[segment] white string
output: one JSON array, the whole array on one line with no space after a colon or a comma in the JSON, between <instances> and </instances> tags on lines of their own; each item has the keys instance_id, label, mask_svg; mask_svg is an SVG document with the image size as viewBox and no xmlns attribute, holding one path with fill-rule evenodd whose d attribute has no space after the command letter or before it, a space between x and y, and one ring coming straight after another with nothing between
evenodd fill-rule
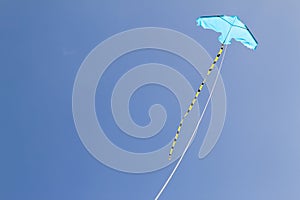
<instances>
[{"instance_id":1,"label":"white string","mask_svg":"<svg viewBox=\"0 0 300 200\"><path fill-rule=\"evenodd\" d=\"M167 180L155 198L155 200L158 200L162 193L165 189L172 178L174 174L179 166L189 147L193 140L196 135L198 128L202 119L207 108L213 93L218 79L220 74L223 63L224 58L226 53L227 45L225 45L224 53L222 57L222 58L215 81L214 81L212 89L207 101L203 110L201 114L200 118L194 131L184 150L177 163L173 170L169 176Z\"/></svg>"}]
</instances>

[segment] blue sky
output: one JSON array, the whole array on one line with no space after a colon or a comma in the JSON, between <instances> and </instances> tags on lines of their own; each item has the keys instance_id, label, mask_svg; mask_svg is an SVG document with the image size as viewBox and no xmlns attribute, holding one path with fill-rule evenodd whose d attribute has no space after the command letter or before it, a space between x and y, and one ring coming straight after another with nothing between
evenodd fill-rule
<instances>
[{"instance_id":1,"label":"blue sky","mask_svg":"<svg viewBox=\"0 0 300 200\"><path fill-rule=\"evenodd\" d=\"M81 64L90 51L102 41L114 34L133 28L149 26L169 28L179 31L191 37L201 44L213 58L220 45L217 40L218 34L195 26L197 16L217 14L238 15L249 27L259 43L257 51L251 51L235 41L228 48L222 74L227 96L227 115L221 138L212 152L204 160L199 160L197 156L203 137L200 131L182 164L160 199L204 199L217 200L221 199L244 200L283 199L296 200L300 198L300 89L300 69L298 64L300 41L299 36L300 28L298 24L300 3L291 0L274 2L269 0L241 1L234 0L224 1L149 1L145 2L137 1L8 1L4 0L0 2L1 66L0 80L1 84L1 182L0 199L42 199L46 200L69 199L79 200L84 199L153 199L171 171L174 164L161 170L145 174L133 174L116 171L97 161L85 148L81 142L74 124L72 113L72 92L76 74ZM160 52L143 51L131 54L123 61L127 66L151 62L161 62L165 64L189 66L174 55L159 55ZM134 95L133 103L145 100L148 106L159 101L163 104L170 100L176 107L176 99L166 90L154 86L145 88ZM129 142L128 150L142 152L162 143L154 138L147 142ZM166 109L172 116L178 114L167 123L168 127L177 126L180 110L166 105ZM201 80L191 69L186 69L185 76L190 77L192 86L196 89ZM132 116L141 124L147 123L146 114L132 108ZM111 135L113 141L125 148L131 137ZM150 99L144 94L148 92L166 92L161 96ZM204 130L208 127L209 112L200 127ZM114 122L106 122L105 127L113 129ZM168 140L174 136L171 130L164 138ZM199 101L203 101L208 96L205 90ZM137 108L146 110L142 103ZM97 105L100 113L101 104ZM112 74L108 74L107 81Z\"/></svg>"}]
</instances>

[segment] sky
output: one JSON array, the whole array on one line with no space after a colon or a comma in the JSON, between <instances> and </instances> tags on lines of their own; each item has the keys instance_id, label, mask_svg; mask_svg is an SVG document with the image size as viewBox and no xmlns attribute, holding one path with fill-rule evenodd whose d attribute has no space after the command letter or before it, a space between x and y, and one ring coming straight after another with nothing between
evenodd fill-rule
<instances>
[{"instance_id":1,"label":"sky","mask_svg":"<svg viewBox=\"0 0 300 200\"><path fill-rule=\"evenodd\" d=\"M227 111L222 135L212 152L203 160L198 159L198 152L210 120L210 109L206 113L195 140L171 182L160 198L162 199L257 200L269 199L278 200L284 199L295 200L300 199L300 89L300 70L299 66L300 28L298 24L300 3L291 0L281 1L262 0L246 1L229 0L220 2L215 0L209 1L138 1L134 0L88 1L79 0L45 1L14 1L2 0L0 4L1 64L0 82L1 92L1 143L0 198L9 200L22 199L42 199L46 200L71 199L76 200L153 199L174 167L174 163L162 169L153 172L136 174L123 172L110 168L93 157L83 144L76 128L72 111L72 92L77 73L84 60L95 47L113 35L133 28L148 27L160 27L178 31L192 38L205 48L210 56L214 57L219 48L218 33L197 27L195 21L199 16L220 14L237 15L245 22L259 43L257 50L251 51L235 41L228 47L221 74L225 86ZM127 71L137 65L153 62L161 63L178 70L191 82L192 87L196 90L202 79L187 62L175 55L164 52L146 49L130 53L121 57L104 74L97 89L96 104L97 117L113 143L131 152L147 152L163 145L174 136L180 117L179 103L169 89L153 85L146 85L135 92L130 101L131 116L138 125L145 126L149 121L147 111L151 105L161 103L169 115L162 133L149 139L137 139L127 135L117 128L110 110L109 100L114 83ZM199 101L200 109L209 95L206 87Z\"/></svg>"}]
</instances>

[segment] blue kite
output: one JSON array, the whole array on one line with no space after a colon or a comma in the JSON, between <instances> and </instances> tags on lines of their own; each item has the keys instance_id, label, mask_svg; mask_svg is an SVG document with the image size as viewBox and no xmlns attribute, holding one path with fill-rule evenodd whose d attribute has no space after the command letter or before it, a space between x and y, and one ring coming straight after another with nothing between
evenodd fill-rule
<instances>
[{"instance_id":1,"label":"blue kite","mask_svg":"<svg viewBox=\"0 0 300 200\"><path fill-rule=\"evenodd\" d=\"M196 102L197 98L205 84L209 75L214 68L222 53L225 45L226 48L228 44L231 44L231 40L234 39L252 50L256 49L258 44L256 40L253 35L244 23L241 22L239 18L236 16L214 15L216 16L202 16L197 19L197 25L202 27L206 29L211 29L222 34L218 38L222 44L220 49L212 64L209 68L205 78L200 85L188 109L184 115L181 120L172 144L169 155L169 160L170 160L177 140L179 136L180 131L183 125L183 121L191 110ZM209 97L199 119L196 127L177 163L163 186L155 198L155 200L158 200L160 196L165 189L175 173L188 149L196 135L197 130L205 112L212 95L215 86L222 67L222 61L220 66ZM208 144L210 150L214 144ZM223 61L225 55L226 49L225 47L224 54L222 60Z\"/></svg>"},{"instance_id":2,"label":"blue kite","mask_svg":"<svg viewBox=\"0 0 300 200\"><path fill-rule=\"evenodd\" d=\"M253 50L257 47L258 44L256 40L253 35L245 24L241 22L241 20L236 16L214 15L216 16L202 16L197 19L197 25L202 27L206 29L210 29L215 31L221 33L218 39L222 44L220 49L212 64L208 70L206 76L200 85L193 99L186 112L182 118L180 122L169 153L169 159L170 161L177 141L178 140L180 131L183 125L183 123L188 114L192 109L204 85L207 81L207 79L211 72L214 68L222 53L224 49L224 45L231 44L231 40L234 39L239 42L240 42L247 47Z\"/></svg>"}]
</instances>

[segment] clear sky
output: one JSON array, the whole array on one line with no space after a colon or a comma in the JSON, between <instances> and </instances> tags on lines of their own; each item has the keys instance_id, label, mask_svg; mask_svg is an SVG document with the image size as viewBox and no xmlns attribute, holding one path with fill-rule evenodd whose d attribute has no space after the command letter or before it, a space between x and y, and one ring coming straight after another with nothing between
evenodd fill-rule
<instances>
[{"instance_id":1,"label":"clear sky","mask_svg":"<svg viewBox=\"0 0 300 200\"><path fill-rule=\"evenodd\" d=\"M1 0L0 5L0 38L1 71L0 76L1 98L0 130L1 136L0 199L53 200L67 199L80 200L153 199L174 167L170 165L162 170L144 174L135 174L120 172L104 165L93 157L82 144L75 127L72 112L72 91L77 72L81 64L90 51L103 41L114 34L133 28L150 26L174 29L188 35L202 45L213 58L216 54L220 44L217 40L218 34L208 30L203 30L195 25L196 18L202 15L224 14L229 15L238 15L249 27L259 43L257 50L251 51L235 41L229 46L222 71L227 97L227 116L221 138L209 156L202 160L198 160L198 151L209 122L209 111L200 127L197 137L171 183L162 195L161 199L218 200L263 200L300 199L300 70L299 66L300 48L299 2L293 0L279 1L264 0L244 1L233 0L223 1L178 1L138 1L128 0L94 1L72 0L50 1L17 1ZM166 135L140 141L115 130L116 126L107 106L100 103L101 95L97 89L96 104L98 117L111 135L107 135L114 143L129 151L144 152L154 149L172 138L180 117L178 105L174 96L165 88L147 85L135 93L130 104L133 118L139 125L146 125L149 120L146 111L153 103L162 103L168 113ZM188 78L195 91L202 80L188 65L177 56L157 51L144 50L128 54L112 65L114 70L107 73L103 80L109 90L124 70L115 70L125 64L128 70L133 66L150 62L158 62L176 68ZM209 95L205 90L199 101L203 102ZM158 95L148 95L151 91Z\"/></svg>"}]
</instances>

